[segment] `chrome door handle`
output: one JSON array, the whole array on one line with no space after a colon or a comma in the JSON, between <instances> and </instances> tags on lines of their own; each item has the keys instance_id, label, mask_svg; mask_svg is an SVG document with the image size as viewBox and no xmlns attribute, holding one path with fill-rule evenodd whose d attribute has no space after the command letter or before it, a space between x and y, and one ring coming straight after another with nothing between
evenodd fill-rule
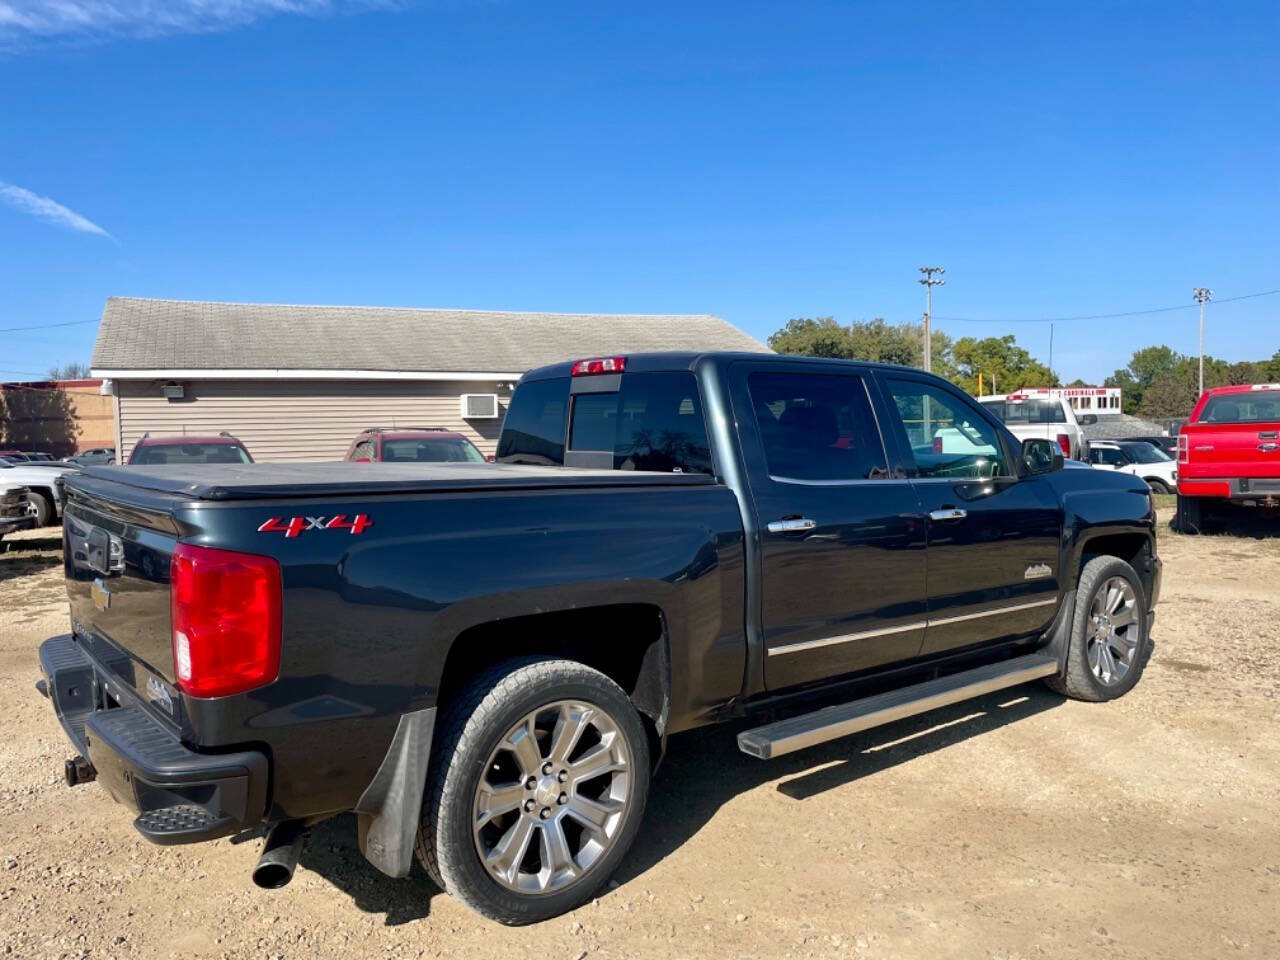
<instances>
[{"instance_id":1,"label":"chrome door handle","mask_svg":"<svg viewBox=\"0 0 1280 960\"><path fill-rule=\"evenodd\" d=\"M931 520L936 521L950 521L963 519L967 517L967 511L955 508L933 510L929 515Z\"/></svg>"},{"instance_id":2,"label":"chrome door handle","mask_svg":"<svg viewBox=\"0 0 1280 960\"><path fill-rule=\"evenodd\" d=\"M801 532L814 530L817 525L815 521L807 518L792 518L772 521L767 524L768 531L775 534Z\"/></svg>"}]
</instances>

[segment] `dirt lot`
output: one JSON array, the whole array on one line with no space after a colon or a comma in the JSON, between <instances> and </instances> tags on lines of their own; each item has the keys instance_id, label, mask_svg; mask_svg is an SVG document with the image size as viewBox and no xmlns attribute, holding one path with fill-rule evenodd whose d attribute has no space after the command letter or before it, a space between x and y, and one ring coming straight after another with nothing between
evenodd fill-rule
<instances>
[{"instance_id":1,"label":"dirt lot","mask_svg":"<svg viewBox=\"0 0 1280 960\"><path fill-rule=\"evenodd\" d=\"M155 848L135 835L128 815L95 785L69 790L60 778L68 747L48 705L34 690L36 645L67 626L56 537L31 531L0 546L0 693L6 706L0 757L0 951L14 957L418 957L951 957L1280 957L1280 535L1185 537L1161 532L1166 574L1154 654L1142 684L1128 698L1108 706L1066 702L1039 686L1028 686L766 764L738 754L729 727L676 737L656 782L646 824L614 890L572 915L520 931L489 924L440 894L424 876L393 882L362 861L351 817L315 829L293 884L282 892L260 892L248 880L259 844L224 841L192 848Z\"/></svg>"}]
</instances>

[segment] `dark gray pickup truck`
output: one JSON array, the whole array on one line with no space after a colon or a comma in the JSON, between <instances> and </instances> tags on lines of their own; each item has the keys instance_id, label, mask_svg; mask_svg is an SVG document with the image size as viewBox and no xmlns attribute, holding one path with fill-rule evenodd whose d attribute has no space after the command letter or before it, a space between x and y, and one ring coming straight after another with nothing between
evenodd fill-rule
<instances>
[{"instance_id":1,"label":"dark gray pickup truck","mask_svg":"<svg viewBox=\"0 0 1280 960\"><path fill-rule=\"evenodd\" d=\"M65 560L72 630L41 645L42 685L77 753L65 766L69 784L96 780L134 812L137 830L154 843L188 843L269 826L254 879L268 887L288 882L307 826L340 813L355 812L363 854L385 874L405 876L415 856L443 888L485 915L510 924L550 918L593 897L627 853L641 819L653 769L670 735L719 720L739 720L738 747L761 760L1036 678L1073 697L1104 702L1131 690L1143 671L1160 580L1151 497L1138 477L1063 467L1061 451L1048 439L1018 443L999 421L947 382L912 369L754 354L604 357L530 372L514 392L494 464L338 464L91 467L65 480Z\"/></svg>"}]
</instances>

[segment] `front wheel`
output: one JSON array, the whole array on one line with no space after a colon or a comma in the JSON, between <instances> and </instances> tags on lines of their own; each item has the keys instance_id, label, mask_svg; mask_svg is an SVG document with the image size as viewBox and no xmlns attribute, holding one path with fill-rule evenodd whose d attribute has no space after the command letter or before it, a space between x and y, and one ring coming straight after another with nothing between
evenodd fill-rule
<instances>
[{"instance_id":1,"label":"front wheel","mask_svg":"<svg viewBox=\"0 0 1280 960\"><path fill-rule=\"evenodd\" d=\"M598 893L627 852L638 830L647 796L650 772L648 737L628 695L605 675L576 661L541 659L503 663L474 679L445 712L433 756L415 849L425 868L445 890L482 915L506 924L520 925L547 919L578 907Z\"/></svg>"},{"instance_id":2,"label":"front wheel","mask_svg":"<svg viewBox=\"0 0 1280 960\"><path fill-rule=\"evenodd\" d=\"M1125 694L1137 684L1145 667L1150 648L1148 629L1149 617L1144 587L1136 572L1128 563L1114 556L1098 556L1085 565L1080 575L1064 674L1046 681L1053 689L1075 699L1097 702L1115 699Z\"/></svg>"},{"instance_id":3,"label":"front wheel","mask_svg":"<svg viewBox=\"0 0 1280 960\"><path fill-rule=\"evenodd\" d=\"M1156 478L1149 478L1147 482L1152 492L1158 495L1166 495L1171 492L1169 487L1163 480Z\"/></svg>"},{"instance_id":4,"label":"front wheel","mask_svg":"<svg viewBox=\"0 0 1280 960\"><path fill-rule=\"evenodd\" d=\"M43 494L30 490L27 495L28 501L27 507L28 515L33 516L37 527L44 527L49 523L53 512L53 508L49 500Z\"/></svg>"}]
</instances>

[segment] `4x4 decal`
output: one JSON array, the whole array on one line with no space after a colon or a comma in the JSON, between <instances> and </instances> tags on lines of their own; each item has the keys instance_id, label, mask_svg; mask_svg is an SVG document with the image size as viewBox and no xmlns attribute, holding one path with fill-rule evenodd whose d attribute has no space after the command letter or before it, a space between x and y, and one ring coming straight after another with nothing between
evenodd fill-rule
<instances>
[{"instance_id":1,"label":"4x4 decal","mask_svg":"<svg viewBox=\"0 0 1280 960\"><path fill-rule=\"evenodd\" d=\"M348 530L352 536L362 533L373 524L366 514L356 514L349 522L345 514L331 517L321 516L314 517L306 516L294 516L285 521L280 517L272 517L259 526L258 532L283 532L286 538L295 538L303 532L313 530Z\"/></svg>"}]
</instances>

